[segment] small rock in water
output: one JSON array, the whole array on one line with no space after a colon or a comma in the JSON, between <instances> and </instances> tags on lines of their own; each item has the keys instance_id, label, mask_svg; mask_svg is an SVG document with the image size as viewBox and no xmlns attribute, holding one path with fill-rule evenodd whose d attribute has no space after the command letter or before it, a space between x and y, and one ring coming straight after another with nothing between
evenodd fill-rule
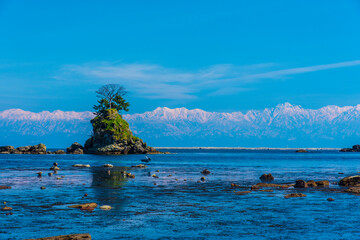
<instances>
[{"instance_id":1,"label":"small rock in water","mask_svg":"<svg viewBox=\"0 0 360 240\"><path fill-rule=\"evenodd\" d=\"M60 177L55 178L58 180L59 180L63 179Z\"/></svg>"},{"instance_id":2,"label":"small rock in water","mask_svg":"<svg viewBox=\"0 0 360 240\"><path fill-rule=\"evenodd\" d=\"M201 177L200 179L201 181L205 181L206 180L205 177Z\"/></svg>"},{"instance_id":3,"label":"small rock in water","mask_svg":"<svg viewBox=\"0 0 360 240\"><path fill-rule=\"evenodd\" d=\"M360 175L355 175L357 176L352 176L346 177L339 181L339 185L342 186L353 186L360 185Z\"/></svg>"},{"instance_id":4,"label":"small rock in water","mask_svg":"<svg viewBox=\"0 0 360 240\"><path fill-rule=\"evenodd\" d=\"M113 208L111 206L107 205L104 205L100 206L100 209L105 210L110 210Z\"/></svg>"},{"instance_id":5,"label":"small rock in water","mask_svg":"<svg viewBox=\"0 0 360 240\"><path fill-rule=\"evenodd\" d=\"M327 201L336 201L332 198L328 198Z\"/></svg>"},{"instance_id":6,"label":"small rock in water","mask_svg":"<svg viewBox=\"0 0 360 240\"><path fill-rule=\"evenodd\" d=\"M11 189L11 186L8 186L0 185L0 189Z\"/></svg>"},{"instance_id":7,"label":"small rock in water","mask_svg":"<svg viewBox=\"0 0 360 240\"><path fill-rule=\"evenodd\" d=\"M205 169L201 172L203 175L207 175L211 173L208 169Z\"/></svg>"},{"instance_id":8,"label":"small rock in water","mask_svg":"<svg viewBox=\"0 0 360 240\"><path fill-rule=\"evenodd\" d=\"M232 183L231 182L231 187L234 188L240 187L238 184Z\"/></svg>"},{"instance_id":9,"label":"small rock in water","mask_svg":"<svg viewBox=\"0 0 360 240\"><path fill-rule=\"evenodd\" d=\"M38 177L42 177L42 172L38 172L37 175L38 173Z\"/></svg>"},{"instance_id":10,"label":"small rock in water","mask_svg":"<svg viewBox=\"0 0 360 240\"><path fill-rule=\"evenodd\" d=\"M58 166L58 164L59 163L55 162L54 161L53 166Z\"/></svg>"},{"instance_id":11,"label":"small rock in water","mask_svg":"<svg viewBox=\"0 0 360 240\"><path fill-rule=\"evenodd\" d=\"M156 172L159 172L159 170L156 170Z\"/></svg>"},{"instance_id":12,"label":"small rock in water","mask_svg":"<svg viewBox=\"0 0 360 240\"><path fill-rule=\"evenodd\" d=\"M86 193L85 192L84 197L87 197L89 195Z\"/></svg>"},{"instance_id":13,"label":"small rock in water","mask_svg":"<svg viewBox=\"0 0 360 240\"><path fill-rule=\"evenodd\" d=\"M343 172L339 172L338 174L345 174Z\"/></svg>"},{"instance_id":14,"label":"small rock in water","mask_svg":"<svg viewBox=\"0 0 360 240\"><path fill-rule=\"evenodd\" d=\"M114 166L111 164L104 164L103 167L112 168Z\"/></svg>"},{"instance_id":15,"label":"small rock in water","mask_svg":"<svg viewBox=\"0 0 360 240\"><path fill-rule=\"evenodd\" d=\"M40 189L43 190L47 188L45 186L41 186Z\"/></svg>"},{"instance_id":16,"label":"small rock in water","mask_svg":"<svg viewBox=\"0 0 360 240\"><path fill-rule=\"evenodd\" d=\"M264 175L260 176L260 180L263 181L273 181L274 179L274 178L271 173L267 173L269 174L262 174Z\"/></svg>"},{"instance_id":17,"label":"small rock in water","mask_svg":"<svg viewBox=\"0 0 360 240\"><path fill-rule=\"evenodd\" d=\"M311 180L310 179L307 183L308 187L317 187L317 183L315 181Z\"/></svg>"},{"instance_id":18,"label":"small rock in water","mask_svg":"<svg viewBox=\"0 0 360 240\"><path fill-rule=\"evenodd\" d=\"M67 206L70 208L73 208L86 209L92 208L93 209L97 207L97 204L95 203L87 203L83 204L80 204Z\"/></svg>"},{"instance_id":19,"label":"small rock in water","mask_svg":"<svg viewBox=\"0 0 360 240\"><path fill-rule=\"evenodd\" d=\"M160 178L155 174L153 174L152 177L155 178Z\"/></svg>"},{"instance_id":20,"label":"small rock in water","mask_svg":"<svg viewBox=\"0 0 360 240\"><path fill-rule=\"evenodd\" d=\"M50 170L54 170L55 171L60 170L60 168L56 166L54 166L50 168Z\"/></svg>"},{"instance_id":21,"label":"small rock in water","mask_svg":"<svg viewBox=\"0 0 360 240\"><path fill-rule=\"evenodd\" d=\"M293 193L285 195L286 200L287 199L289 198L302 197L306 197L307 195L300 193Z\"/></svg>"},{"instance_id":22,"label":"small rock in water","mask_svg":"<svg viewBox=\"0 0 360 240\"><path fill-rule=\"evenodd\" d=\"M318 181L316 182L317 186L325 187L329 186L329 181L325 180L321 181Z\"/></svg>"},{"instance_id":23,"label":"small rock in water","mask_svg":"<svg viewBox=\"0 0 360 240\"><path fill-rule=\"evenodd\" d=\"M61 176L61 178L65 178L65 176Z\"/></svg>"},{"instance_id":24,"label":"small rock in water","mask_svg":"<svg viewBox=\"0 0 360 240\"><path fill-rule=\"evenodd\" d=\"M0 210L5 211L10 211L13 209L10 207L4 206L6 207L4 207Z\"/></svg>"},{"instance_id":25,"label":"small rock in water","mask_svg":"<svg viewBox=\"0 0 360 240\"><path fill-rule=\"evenodd\" d=\"M138 164L140 165L131 166L134 168L146 168L147 166L143 164Z\"/></svg>"},{"instance_id":26,"label":"small rock in water","mask_svg":"<svg viewBox=\"0 0 360 240\"><path fill-rule=\"evenodd\" d=\"M294 152L301 153L308 153L308 151L304 149L299 149Z\"/></svg>"},{"instance_id":27,"label":"small rock in water","mask_svg":"<svg viewBox=\"0 0 360 240\"><path fill-rule=\"evenodd\" d=\"M251 191L234 191L235 194L240 195L251 193Z\"/></svg>"},{"instance_id":28,"label":"small rock in water","mask_svg":"<svg viewBox=\"0 0 360 240\"><path fill-rule=\"evenodd\" d=\"M48 172L48 176L52 176L54 174L50 172L49 174Z\"/></svg>"},{"instance_id":29,"label":"small rock in water","mask_svg":"<svg viewBox=\"0 0 360 240\"><path fill-rule=\"evenodd\" d=\"M75 164L71 166L74 167L83 167L90 168L90 165L88 164Z\"/></svg>"},{"instance_id":30,"label":"small rock in water","mask_svg":"<svg viewBox=\"0 0 360 240\"><path fill-rule=\"evenodd\" d=\"M294 186L294 188L307 188L308 187L307 183L303 180L297 180Z\"/></svg>"}]
</instances>

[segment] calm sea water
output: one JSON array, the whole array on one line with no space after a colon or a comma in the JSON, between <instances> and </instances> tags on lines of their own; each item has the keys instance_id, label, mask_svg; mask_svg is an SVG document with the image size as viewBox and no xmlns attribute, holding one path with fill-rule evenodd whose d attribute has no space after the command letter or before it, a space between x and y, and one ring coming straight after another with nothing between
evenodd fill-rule
<instances>
[{"instance_id":1,"label":"calm sea water","mask_svg":"<svg viewBox=\"0 0 360 240\"><path fill-rule=\"evenodd\" d=\"M119 173L123 168L114 168L109 175L102 165L106 163L126 167L139 164L143 156L139 155L114 156L72 155L0 155L0 185L9 185L13 188L9 190L0 190L0 203L6 201L13 210L13 215L6 216L4 212L0 212L0 239L24 239L78 233L90 233L94 239L336 239L360 239L360 196L332 191L309 189L303 190L289 189L270 192L254 191L245 195L236 195L230 187L231 183L247 186L258 183L262 173L273 173L276 183L294 183L296 179L338 181L345 176L357 174L360 170L360 154L329 151L306 153L295 153L291 151L200 150L173 150L171 155L153 155L147 169L133 169L127 170L135 175L135 179L123 179ZM91 212L67 208L68 204L95 202L101 205L110 205L114 208L108 212L98 208ZM53 162L57 162L61 169L56 176L46 176ZM301 192L307 194L305 198L284 199L284 195L293 192ZM201 176L200 171L206 168L212 172L202 184L198 182ZM90 164L92 168L80 169L71 166L77 163ZM35 174L41 170L45 175L40 179ZM331 185L330 189L338 189L338 185ZM326 201L328 197L335 198L333 202ZM160 178L152 178L151 174L156 174ZM60 181L55 178L65 176ZM41 190L40 186L45 186L46 190ZM89 197L82 198L86 192ZM237 189L243 191L248 189Z\"/></svg>"}]
</instances>

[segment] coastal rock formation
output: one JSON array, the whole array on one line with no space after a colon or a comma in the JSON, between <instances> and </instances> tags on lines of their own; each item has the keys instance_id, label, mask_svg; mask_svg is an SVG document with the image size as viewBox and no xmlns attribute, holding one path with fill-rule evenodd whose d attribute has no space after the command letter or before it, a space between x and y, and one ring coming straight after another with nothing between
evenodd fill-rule
<instances>
[{"instance_id":1,"label":"coastal rock formation","mask_svg":"<svg viewBox=\"0 0 360 240\"><path fill-rule=\"evenodd\" d=\"M82 145L77 142L74 142L71 146L66 149L66 152L69 154L82 154L84 153L83 150L84 149Z\"/></svg>"},{"instance_id":2,"label":"coastal rock formation","mask_svg":"<svg viewBox=\"0 0 360 240\"><path fill-rule=\"evenodd\" d=\"M355 175L357 176L352 176L346 177L339 181L339 185L342 186L360 186L360 175Z\"/></svg>"},{"instance_id":3,"label":"coastal rock formation","mask_svg":"<svg viewBox=\"0 0 360 240\"><path fill-rule=\"evenodd\" d=\"M160 153L155 149L149 146L139 138L134 136L130 130L129 125L121 116L115 109L107 109L103 115L100 115L91 120L91 123L93 127L93 136L88 139L85 144L84 149L85 153L96 154L145 154Z\"/></svg>"},{"instance_id":4,"label":"coastal rock formation","mask_svg":"<svg viewBox=\"0 0 360 240\"><path fill-rule=\"evenodd\" d=\"M47 154L46 147L45 145L40 143L41 144L30 146L25 146L16 148L16 149L12 146L6 146L0 147L0 154Z\"/></svg>"},{"instance_id":5,"label":"coastal rock formation","mask_svg":"<svg viewBox=\"0 0 360 240\"><path fill-rule=\"evenodd\" d=\"M260 180L264 182L269 181L273 181L274 179L273 175L270 173L268 174L263 174L260 178Z\"/></svg>"},{"instance_id":6,"label":"coastal rock formation","mask_svg":"<svg viewBox=\"0 0 360 240\"><path fill-rule=\"evenodd\" d=\"M351 148L344 148L339 151L341 152L360 152L360 145L355 145Z\"/></svg>"}]
</instances>

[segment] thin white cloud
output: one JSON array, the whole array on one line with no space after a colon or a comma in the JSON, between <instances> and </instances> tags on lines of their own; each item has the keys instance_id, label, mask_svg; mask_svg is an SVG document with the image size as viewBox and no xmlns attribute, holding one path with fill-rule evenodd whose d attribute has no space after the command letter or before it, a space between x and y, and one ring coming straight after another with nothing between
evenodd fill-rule
<instances>
[{"instance_id":1,"label":"thin white cloud","mask_svg":"<svg viewBox=\"0 0 360 240\"><path fill-rule=\"evenodd\" d=\"M208 95L214 96L234 94L244 91L248 91L254 89L249 84L265 79L281 79L292 75L360 65L360 60L351 61L338 63L286 69L273 71L269 71L278 65L270 63L242 66L237 66L229 64L223 64L211 66L207 68L194 71L185 71L177 69L166 68L159 65L149 64L124 64L96 63L80 65L70 65L64 66L58 79L75 79L89 82L95 84L103 84L113 82L125 85L129 91L145 98L154 99L192 99L197 98L198 94L204 92Z\"/></svg>"}]
</instances>

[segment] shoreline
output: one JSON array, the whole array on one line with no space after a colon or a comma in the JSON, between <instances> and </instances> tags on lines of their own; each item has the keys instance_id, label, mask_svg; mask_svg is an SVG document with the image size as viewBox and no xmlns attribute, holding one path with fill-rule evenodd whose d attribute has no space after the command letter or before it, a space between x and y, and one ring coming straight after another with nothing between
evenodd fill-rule
<instances>
[{"instance_id":1,"label":"shoreline","mask_svg":"<svg viewBox=\"0 0 360 240\"><path fill-rule=\"evenodd\" d=\"M306 150L310 150L314 151L318 150L332 150L337 151L335 150L340 150L343 148L280 148L260 147L256 147L252 148L248 147L154 147L157 149L177 149L182 150L180 149L199 150L224 150L280 150L285 151L289 150L289 151L302 149Z\"/></svg>"}]
</instances>

